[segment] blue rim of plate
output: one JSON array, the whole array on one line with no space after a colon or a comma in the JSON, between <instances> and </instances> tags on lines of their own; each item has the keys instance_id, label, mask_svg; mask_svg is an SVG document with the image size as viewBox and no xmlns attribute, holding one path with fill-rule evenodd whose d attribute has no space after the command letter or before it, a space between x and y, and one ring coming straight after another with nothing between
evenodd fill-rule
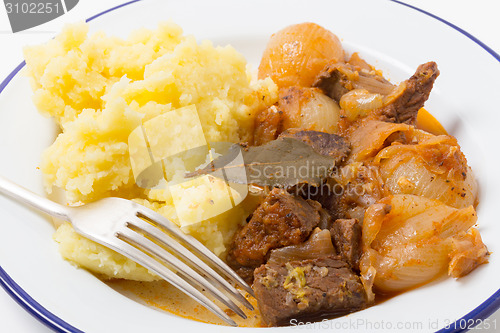
<instances>
[{"instance_id":1,"label":"blue rim of plate","mask_svg":"<svg viewBox=\"0 0 500 333\"><path fill-rule=\"evenodd\" d=\"M13 299L28 312L42 323L56 332L67 333L82 333L84 332L69 324L46 309L25 292L0 266L0 284ZM478 324L482 324L484 319L488 317L500 308L500 288L490 297L476 308L461 318L441 329L435 333L455 333L464 332L472 328ZM406 3L396 0L388 0L407 7L429 16L447 25L470 39L481 47L500 62L500 55L478 39L466 31L455 25L431 13ZM9 83L15 76L25 65L25 61L23 61L4 79L0 85L0 93L4 90ZM111 8L95 15L87 19L86 22L91 21L98 17L110 12L143 0L132 0Z\"/></svg>"}]
</instances>

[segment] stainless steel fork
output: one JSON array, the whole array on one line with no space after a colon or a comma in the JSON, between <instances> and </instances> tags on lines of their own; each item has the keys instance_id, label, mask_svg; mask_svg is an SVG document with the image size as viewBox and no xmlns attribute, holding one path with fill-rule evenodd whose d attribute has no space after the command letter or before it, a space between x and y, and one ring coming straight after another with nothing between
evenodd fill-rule
<instances>
[{"instance_id":1,"label":"stainless steel fork","mask_svg":"<svg viewBox=\"0 0 500 333\"><path fill-rule=\"evenodd\" d=\"M19 201L30 205L54 217L70 222L78 233L127 257L153 272L188 295L232 326L238 326L216 303L204 294L200 289L229 308L240 316L246 318L245 313L233 302L236 301L253 311L252 304L230 283L215 271L220 272L245 291L253 295L252 289L226 264L197 240L181 231L178 226L154 211L132 201L116 197L105 198L82 206L74 207L64 206L36 194L0 176L0 192Z\"/></svg>"}]
</instances>

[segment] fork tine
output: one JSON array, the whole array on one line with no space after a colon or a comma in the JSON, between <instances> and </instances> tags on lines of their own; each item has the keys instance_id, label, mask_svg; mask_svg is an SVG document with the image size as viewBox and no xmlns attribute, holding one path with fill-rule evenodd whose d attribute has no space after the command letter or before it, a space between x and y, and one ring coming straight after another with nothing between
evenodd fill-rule
<instances>
[{"instance_id":1,"label":"fork tine","mask_svg":"<svg viewBox=\"0 0 500 333\"><path fill-rule=\"evenodd\" d=\"M214 297L224 304L233 311L246 320L247 317L243 311L230 299L228 297L190 267L173 255L167 251L144 236L128 228L124 228L118 232L119 238L123 238L156 257L158 259L170 265L193 283L203 288L207 291Z\"/></svg>"},{"instance_id":2,"label":"fork tine","mask_svg":"<svg viewBox=\"0 0 500 333\"><path fill-rule=\"evenodd\" d=\"M178 238L182 240L196 251L201 256L216 267L234 282L242 287L247 292L254 297L255 297L254 293L251 287L224 262L197 240L193 237L183 233L178 226L160 214L136 203L137 212L143 217L149 220L149 221L162 227L173 234Z\"/></svg>"},{"instance_id":3,"label":"fork tine","mask_svg":"<svg viewBox=\"0 0 500 333\"><path fill-rule=\"evenodd\" d=\"M167 234L163 230L156 227L138 217L131 219L131 225L137 228L141 231L144 232L162 244L170 248L181 256L185 260L190 263L203 274L207 276L230 294L234 298L250 310L254 309L247 299L229 283L204 262L183 246Z\"/></svg>"},{"instance_id":4,"label":"fork tine","mask_svg":"<svg viewBox=\"0 0 500 333\"><path fill-rule=\"evenodd\" d=\"M113 241L108 240L103 244L109 247L121 254L132 259L153 272L195 300L211 311L220 318L230 325L235 327L238 326L229 316L212 301L198 290L190 284L166 267L166 266L152 258L126 242L118 238L114 238Z\"/></svg>"}]
</instances>

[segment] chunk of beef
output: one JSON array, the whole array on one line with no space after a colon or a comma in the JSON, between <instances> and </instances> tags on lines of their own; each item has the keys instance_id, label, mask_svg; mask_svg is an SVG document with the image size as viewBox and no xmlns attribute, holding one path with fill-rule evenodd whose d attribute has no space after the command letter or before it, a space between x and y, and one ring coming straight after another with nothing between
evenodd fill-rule
<instances>
[{"instance_id":1,"label":"chunk of beef","mask_svg":"<svg viewBox=\"0 0 500 333\"><path fill-rule=\"evenodd\" d=\"M439 74L436 62L429 62L419 66L413 76L396 87L380 76L374 73L363 70L359 70L358 67L349 64L337 63L328 65L323 72L319 74L314 86L320 88L323 92L337 101L339 101L344 94L353 89L365 89L372 93L378 93L386 97L385 105L371 114L368 118L390 122L401 123L414 124L418 111L424 104L428 98L434 83Z\"/></svg>"},{"instance_id":2,"label":"chunk of beef","mask_svg":"<svg viewBox=\"0 0 500 333\"><path fill-rule=\"evenodd\" d=\"M248 281L252 280L248 272L264 263L268 258L270 250L290 245L298 244L304 242L318 224L320 220L320 215L316 207L311 206L307 201L300 197L295 196L282 189L274 188L269 194L263 202L254 212L249 222L241 229L237 231L234 240L227 257L228 263Z\"/></svg>"},{"instance_id":3,"label":"chunk of beef","mask_svg":"<svg viewBox=\"0 0 500 333\"><path fill-rule=\"evenodd\" d=\"M381 116L377 119L384 121L396 123L401 123L414 124L419 109L423 107L425 102L428 98L432 89L434 82L439 75L439 71L435 62L429 62L419 66L413 76L400 84L396 92L388 96L390 102L376 113Z\"/></svg>"},{"instance_id":4,"label":"chunk of beef","mask_svg":"<svg viewBox=\"0 0 500 333\"><path fill-rule=\"evenodd\" d=\"M359 262L361 254L361 243L362 229L358 220L354 219L336 219L334 222L330 230L333 242L337 251L341 256L343 260L347 262L354 270L359 271Z\"/></svg>"},{"instance_id":5,"label":"chunk of beef","mask_svg":"<svg viewBox=\"0 0 500 333\"><path fill-rule=\"evenodd\" d=\"M282 130L283 120L283 112L274 105L257 114L255 121L255 126L253 143L258 146L269 142L276 139Z\"/></svg>"},{"instance_id":6,"label":"chunk of beef","mask_svg":"<svg viewBox=\"0 0 500 333\"><path fill-rule=\"evenodd\" d=\"M368 71L347 63L333 63L326 66L326 68L319 74L314 83L313 86L319 88L327 95L338 102L344 94L354 89L365 89L373 93L377 93L383 95L389 95L396 87L381 76L372 71Z\"/></svg>"},{"instance_id":7,"label":"chunk of beef","mask_svg":"<svg viewBox=\"0 0 500 333\"><path fill-rule=\"evenodd\" d=\"M335 164L342 162L350 154L350 146L347 140L339 135L310 130L290 129L280 134L279 138L286 137L297 138L310 146L321 155L333 157L335 160Z\"/></svg>"},{"instance_id":8,"label":"chunk of beef","mask_svg":"<svg viewBox=\"0 0 500 333\"><path fill-rule=\"evenodd\" d=\"M309 322L322 316L338 316L365 308L367 304L366 294L359 277L353 273L348 264L343 261L337 256L330 256L321 258L290 262L285 264L268 263L257 268L254 273L255 279L253 287L264 323L269 326L281 326L290 325L291 319L304 319Z\"/></svg>"},{"instance_id":9,"label":"chunk of beef","mask_svg":"<svg viewBox=\"0 0 500 333\"><path fill-rule=\"evenodd\" d=\"M320 223L320 228L329 230L331 227L334 220L341 218L345 218L344 212L342 211L340 203L341 196L343 193L342 186L338 185L334 179L328 178L325 183L321 186L314 188L305 189L304 191L298 193L303 194L306 199L311 199L320 203L324 211L328 214L330 218L328 223ZM334 175L339 172L340 168L336 168Z\"/></svg>"}]
</instances>

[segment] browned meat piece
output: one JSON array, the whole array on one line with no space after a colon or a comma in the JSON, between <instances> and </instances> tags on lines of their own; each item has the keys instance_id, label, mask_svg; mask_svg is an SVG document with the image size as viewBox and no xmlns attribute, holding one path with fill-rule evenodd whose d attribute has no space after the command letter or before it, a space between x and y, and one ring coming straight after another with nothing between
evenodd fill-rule
<instances>
[{"instance_id":1,"label":"browned meat piece","mask_svg":"<svg viewBox=\"0 0 500 333\"><path fill-rule=\"evenodd\" d=\"M365 308L367 304L366 294L359 277L353 273L348 264L343 261L337 256L331 256L315 259L309 259L301 261L294 261L284 264L269 263L258 268L254 271L255 279L253 286L264 323L269 326L281 326L290 325L293 318L299 321L303 319L308 322L326 316L338 316Z\"/></svg>"},{"instance_id":2,"label":"browned meat piece","mask_svg":"<svg viewBox=\"0 0 500 333\"><path fill-rule=\"evenodd\" d=\"M359 271L359 261L361 254L361 243L362 229L358 220L354 219L337 219L330 230L333 242L338 252L341 256L343 260L347 262L354 270Z\"/></svg>"},{"instance_id":3,"label":"browned meat piece","mask_svg":"<svg viewBox=\"0 0 500 333\"><path fill-rule=\"evenodd\" d=\"M253 280L254 280L254 273L255 267L251 267L239 266L238 264L234 265L233 263L232 267L240 277L244 280L250 285L251 285ZM228 261L231 265L231 261L230 263L228 258Z\"/></svg>"},{"instance_id":4,"label":"browned meat piece","mask_svg":"<svg viewBox=\"0 0 500 333\"><path fill-rule=\"evenodd\" d=\"M396 123L401 123L414 124L419 109L424 106L425 101L428 99L434 83L436 79L439 75L439 71L435 62L429 62L419 66L413 76L400 84L396 92L388 96L389 101L387 105L377 111L376 114L380 115L379 120Z\"/></svg>"},{"instance_id":5,"label":"browned meat piece","mask_svg":"<svg viewBox=\"0 0 500 333\"><path fill-rule=\"evenodd\" d=\"M254 145L262 145L268 142L276 139L282 130L283 124L283 112L274 105L264 110L257 115L255 120L254 141L253 140Z\"/></svg>"},{"instance_id":6,"label":"browned meat piece","mask_svg":"<svg viewBox=\"0 0 500 333\"><path fill-rule=\"evenodd\" d=\"M298 193L305 198L317 201L321 205L323 210L329 215L330 221L327 223L320 222L320 228L329 230L336 219L344 218L346 217L342 208L344 207L340 201L344 192L344 186L339 185L333 178L328 178L324 183L324 184L316 188L312 188L299 192ZM337 167L334 171L334 176L342 171L342 167Z\"/></svg>"},{"instance_id":7,"label":"browned meat piece","mask_svg":"<svg viewBox=\"0 0 500 333\"><path fill-rule=\"evenodd\" d=\"M395 88L395 86L381 76L377 74L347 63L334 63L328 65L323 72L319 74L313 86L321 89L324 93L338 102L344 94L353 89L365 89L370 92L385 95L390 94Z\"/></svg>"},{"instance_id":8,"label":"browned meat piece","mask_svg":"<svg viewBox=\"0 0 500 333\"><path fill-rule=\"evenodd\" d=\"M414 124L419 109L423 106L429 95L435 81L439 74L439 71L435 62L429 62L419 66L413 76L396 87L375 73L359 69L359 67L348 64L340 63L331 64L319 75L314 85L322 90L327 95L338 101L347 92L354 89L365 89L372 93L377 93L383 95L385 99L383 107L372 112L366 119L387 121L388 122ZM343 119L339 122L340 132L345 134L345 128L351 126L350 122L343 124L348 120Z\"/></svg>"},{"instance_id":9,"label":"browned meat piece","mask_svg":"<svg viewBox=\"0 0 500 333\"><path fill-rule=\"evenodd\" d=\"M320 216L316 207L311 206L307 201L300 197L295 196L282 189L275 188L269 194L263 202L254 212L248 224L237 232L227 258L228 263L234 268L242 273L243 277L249 281L248 270L259 266L267 260L270 250L286 246L298 244L304 242L318 224L320 220Z\"/></svg>"},{"instance_id":10,"label":"browned meat piece","mask_svg":"<svg viewBox=\"0 0 500 333\"><path fill-rule=\"evenodd\" d=\"M301 140L310 146L321 155L328 156L335 158L335 165L341 162L350 154L350 149L348 141L342 137L335 134L330 134L311 130L289 129L282 133L279 137L289 137L299 139Z\"/></svg>"}]
</instances>

